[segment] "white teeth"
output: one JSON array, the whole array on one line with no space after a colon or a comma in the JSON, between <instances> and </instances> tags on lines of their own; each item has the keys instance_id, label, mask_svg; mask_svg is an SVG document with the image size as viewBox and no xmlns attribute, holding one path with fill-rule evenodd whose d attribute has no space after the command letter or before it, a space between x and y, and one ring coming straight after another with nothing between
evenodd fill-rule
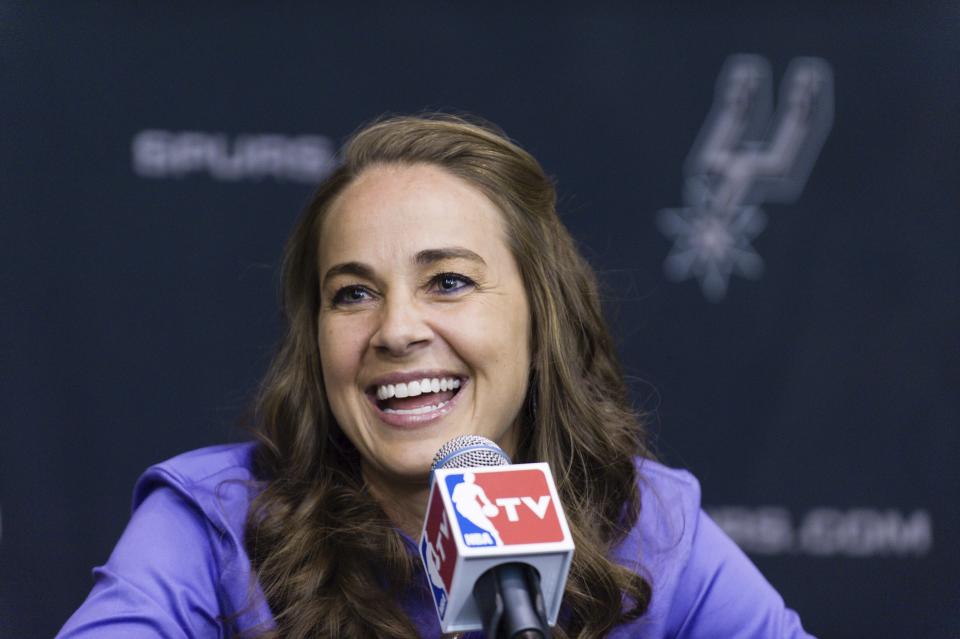
<instances>
[{"instance_id":1,"label":"white teeth","mask_svg":"<svg viewBox=\"0 0 960 639\"><path fill-rule=\"evenodd\" d=\"M385 400L395 397L399 398L414 397L427 393L433 393L457 389L462 385L458 378L425 378L404 383L379 385L376 391L378 400Z\"/></svg>"},{"instance_id":2,"label":"white teeth","mask_svg":"<svg viewBox=\"0 0 960 639\"><path fill-rule=\"evenodd\" d=\"M418 414L423 414L437 410L444 406L449 402L441 402L440 404L434 405L423 406L411 409L396 409L386 408L382 411L386 413L405 415Z\"/></svg>"}]
</instances>

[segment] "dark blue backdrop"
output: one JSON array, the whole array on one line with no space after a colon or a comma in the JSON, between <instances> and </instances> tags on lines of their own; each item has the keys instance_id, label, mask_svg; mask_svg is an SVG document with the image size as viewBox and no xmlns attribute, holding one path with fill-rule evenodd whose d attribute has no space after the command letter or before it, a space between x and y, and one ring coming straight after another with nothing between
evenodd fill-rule
<instances>
[{"instance_id":1,"label":"dark blue backdrop","mask_svg":"<svg viewBox=\"0 0 960 639\"><path fill-rule=\"evenodd\" d=\"M650 409L662 456L701 478L706 504L818 636L955 638L960 632L960 556L953 547L960 530L960 400L960 301L960 8L948 1L904 7L748 2L735 6L511 3L351 3L351 9L306 3L0 3L0 241L2 404L0 435L0 637L51 636L88 592L91 567L104 561L127 519L132 482L147 465L187 449L244 437L237 424L277 339L276 268L284 238L336 145L358 124L383 112L445 108L474 112L497 122L535 154L559 183L562 216L598 270L638 405ZM676 283L663 273L673 243L658 225L658 211L684 206L684 163L709 112L724 61L743 52L767 59L776 89L793 59L808 55L824 61L833 74L833 123L802 192L791 202L755 201L768 220L764 231L745 236L765 267L755 280L733 273L722 301L708 301L695 278Z\"/></svg>"}]
</instances>

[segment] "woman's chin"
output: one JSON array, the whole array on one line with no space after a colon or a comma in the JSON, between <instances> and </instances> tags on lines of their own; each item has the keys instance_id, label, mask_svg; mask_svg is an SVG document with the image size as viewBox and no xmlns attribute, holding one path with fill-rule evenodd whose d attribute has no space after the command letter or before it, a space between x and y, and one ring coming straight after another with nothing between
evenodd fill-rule
<instances>
[{"instance_id":1,"label":"woman's chin","mask_svg":"<svg viewBox=\"0 0 960 639\"><path fill-rule=\"evenodd\" d=\"M417 447L399 447L388 456L379 460L376 465L379 473L385 476L384 478L392 481L404 483L421 483L428 482L432 463L436 450L431 446L419 446Z\"/></svg>"},{"instance_id":2,"label":"woman's chin","mask_svg":"<svg viewBox=\"0 0 960 639\"><path fill-rule=\"evenodd\" d=\"M439 429L426 436L401 442L394 441L389 449L385 453L390 465L399 473L402 469L405 473L421 473L428 472L435 456L442 446L458 435L458 429Z\"/></svg>"}]
</instances>

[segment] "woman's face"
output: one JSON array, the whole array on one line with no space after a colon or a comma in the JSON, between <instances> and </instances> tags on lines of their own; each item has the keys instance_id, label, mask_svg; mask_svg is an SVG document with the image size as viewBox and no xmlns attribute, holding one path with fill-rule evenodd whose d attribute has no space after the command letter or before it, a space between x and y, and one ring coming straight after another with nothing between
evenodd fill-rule
<instances>
[{"instance_id":1,"label":"woman's face","mask_svg":"<svg viewBox=\"0 0 960 639\"><path fill-rule=\"evenodd\" d=\"M530 364L530 311L519 270L506 242L502 213L480 190L439 167L424 164L411 166L379 166L366 169L333 202L321 229L320 252L321 309L318 318L319 347L326 393L337 423L360 452L368 471L396 479L422 480L436 451L451 438L468 433L489 437L511 453L515 450L517 417L526 394Z\"/></svg>"}]
</instances>

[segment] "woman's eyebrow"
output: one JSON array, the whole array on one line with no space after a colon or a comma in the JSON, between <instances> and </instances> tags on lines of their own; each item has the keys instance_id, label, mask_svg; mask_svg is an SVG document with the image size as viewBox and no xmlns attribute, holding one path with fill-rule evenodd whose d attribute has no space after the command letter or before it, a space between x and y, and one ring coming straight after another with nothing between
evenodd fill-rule
<instances>
[{"instance_id":1,"label":"woman's eyebrow","mask_svg":"<svg viewBox=\"0 0 960 639\"><path fill-rule=\"evenodd\" d=\"M426 249L416 253L415 262L420 265L426 265L448 259L465 259L486 265L485 260L478 254L471 250L461 247L446 247L435 249ZM338 275L351 275L367 279L374 279L374 270L369 266L360 262L344 262L332 266L327 270L322 279L321 286L325 286L329 280Z\"/></svg>"},{"instance_id":2,"label":"woman's eyebrow","mask_svg":"<svg viewBox=\"0 0 960 639\"><path fill-rule=\"evenodd\" d=\"M352 275L367 279L372 281L374 273L372 268L365 264L358 262L347 262L334 265L327 270L322 280L321 286L325 287L330 279L339 275Z\"/></svg>"},{"instance_id":3,"label":"woman's eyebrow","mask_svg":"<svg viewBox=\"0 0 960 639\"><path fill-rule=\"evenodd\" d=\"M415 262L419 265L426 265L448 259L459 258L477 262L486 266L485 260L479 255L473 251L462 247L444 247L446 248L428 249L418 252L415 258Z\"/></svg>"}]
</instances>

